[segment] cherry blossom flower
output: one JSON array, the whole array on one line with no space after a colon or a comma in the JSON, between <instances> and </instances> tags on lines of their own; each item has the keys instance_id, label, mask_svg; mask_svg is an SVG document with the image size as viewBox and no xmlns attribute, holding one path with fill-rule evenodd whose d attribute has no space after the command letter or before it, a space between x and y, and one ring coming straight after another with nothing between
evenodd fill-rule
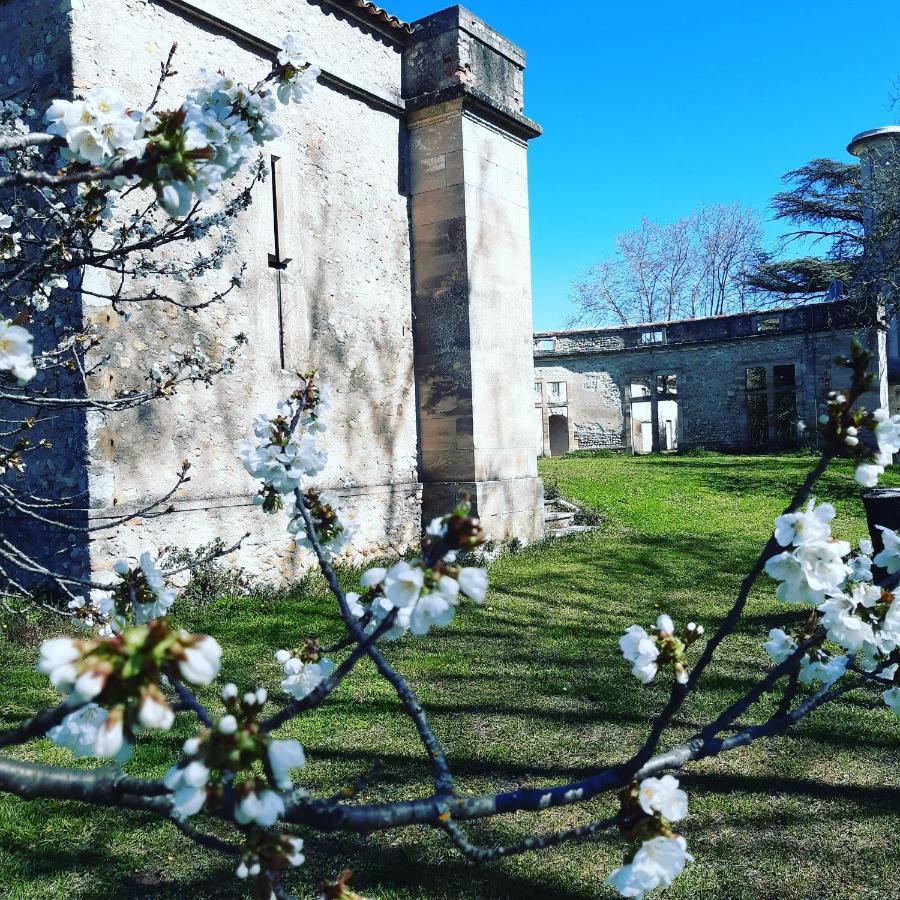
<instances>
[{"instance_id":1,"label":"cherry blossom flower","mask_svg":"<svg viewBox=\"0 0 900 900\"><path fill-rule=\"evenodd\" d=\"M291 770L303 767L305 763L305 754L302 746L297 740L290 739L286 740L272 740L268 747L268 757L271 769L277 786L282 790L289 790L293 787L290 775Z\"/></svg>"},{"instance_id":2,"label":"cherry blossom flower","mask_svg":"<svg viewBox=\"0 0 900 900\"><path fill-rule=\"evenodd\" d=\"M382 585L385 597L393 606L400 609L412 606L418 598L424 584L424 573L421 568L411 566L405 561L401 560L394 564L387 572Z\"/></svg>"},{"instance_id":3,"label":"cherry blossom flower","mask_svg":"<svg viewBox=\"0 0 900 900\"><path fill-rule=\"evenodd\" d=\"M132 747L130 743L122 741L115 752L111 754L103 752L111 749L112 744L103 739L98 742L102 730L105 726L109 717L109 712L96 704L91 703L84 706L65 717L60 725L49 730L48 736L53 742L70 750L76 758L110 756L119 766L131 757Z\"/></svg>"},{"instance_id":4,"label":"cherry blossom flower","mask_svg":"<svg viewBox=\"0 0 900 900\"><path fill-rule=\"evenodd\" d=\"M13 217L7 214L0 214L0 261L13 258L20 252L20 246L21 232L15 232L11 231L13 224Z\"/></svg>"},{"instance_id":5,"label":"cherry blossom flower","mask_svg":"<svg viewBox=\"0 0 900 900\"><path fill-rule=\"evenodd\" d=\"M900 687L894 687L883 692L882 696L886 705L895 713L900 715Z\"/></svg>"},{"instance_id":6,"label":"cherry blossom flower","mask_svg":"<svg viewBox=\"0 0 900 900\"><path fill-rule=\"evenodd\" d=\"M221 661L222 649L216 640L208 636L201 636L193 645L184 651L184 655L178 664L181 675L188 682L195 685L204 686L212 682L218 674Z\"/></svg>"},{"instance_id":7,"label":"cherry blossom flower","mask_svg":"<svg viewBox=\"0 0 900 900\"><path fill-rule=\"evenodd\" d=\"M641 807L649 816L658 813L668 820L673 822L684 818L688 812L688 798L686 793L679 788L679 781L671 775L665 775L660 778L651 777L643 780L639 787L638 800Z\"/></svg>"},{"instance_id":8,"label":"cherry blossom flower","mask_svg":"<svg viewBox=\"0 0 900 900\"><path fill-rule=\"evenodd\" d=\"M816 507L814 499L809 499L807 510L783 515L776 518L774 532L777 542L784 547L827 541L831 535L831 522L836 514L834 507L826 503Z\"/></svg>"},{"instance_id":9,"label":"cherry blossom flower","mask_svg":"<svg viewBox=\"0 0 900 900\"><path fill-rule=\"evenodd\" d=\"M882 533L882 537L884 549L875 556L874 561L875 565L880 567L886 569L889 574L894 574L900 571L900 535L895 531L889 528L882 526L877 526Z\"/></svg>"},{"instance_id":10,"label":"cherry blossom flower","mask_svg":"<svg viewBox=\"0 0 900 900\"><path fill-rule=\"evenodd\" d=\"M251 788L242 796L235 809L235 819L241 824L245 825L253 822L262 827L271 827L285 813L285 807L282 798L275 792L267 789L258 794Z\"/></svg>"},{"instance_id":11,"label":"cherry blossom flower","mask_svg":"<svg viewBox=\"0 0 900 900\"><path fill-rule=\"evenodd\" d=\"M780 665L798 649L798 643L783 630L775 628L769 631L769 640L763 644L763 647L776 665Z\"/></svg>"},{"instance_id":12,"label":"cherry blossom flower","mask_svg":"<svg viewBox=\"0 0 900 900\"><path fill-rule=\"evenodd\" d=\"M845 674L848 661L847 656L835 656L820 660L810 661L807 656L802 660L798 680L804 684L810 684L814 682L821 682L826 685L831 685Z\"/></svg>"},{"instance_id":13,"label":"cherry blossom flower","mask_svg":"<svg viewBox=\"0 0 900 900\"><path fill-rule=\"evenodd\" d=\"M458 579L460 591L468 597L477 603L482 603L486 596L488 585L488 578L486 569L476 568L462 568L459 573Z\"/></svg>"},{"instance_id":14,"label":"cherry blossom flower","mask_svg":"<svg viewBox=\"0 0 900 900\"><path fill-rule=\"evenodd\" d=\"M194 760L183 766L173 766L166 773L163 779L165 786L173 792L173 810L179 817L184 818L197 814L203 807L207 798L207 789L210 773L210 769L199 760Z\"/></svg>"},{"instance_id":15,"label":"cherry blossom flower","mask_svg":"<svg viewBox=\"0 0 900 900\"><path fill-rule=\"evenodd\" d=\"M33 353L32 338L29 332L20 326L12 324L7 320L0 318L0 372L9 371L21 383L27 383L35 376L36 370L33 361Z\"/></svg>"},{"instance_id":16,"label":"cherry blossom flower","mask_svg":"<svg viewBox=\"0 0 900 900\"><path fill-rule=\"evenodd\" d=\"M658 836L644 842L631 861L613 872L604 880L624 897L641 899L648 892L658 887L668 887L681 872L687 862L693 861L693 857L686 852L686 841L682 836L671 837Z\"/></svg>"},{"instance_id":17,"label":"cherry blossom flower","mask_svg":"<svg viewBox=\"0 0 900 900\"><path fill-rule=\"evenodd\" d=\"M655 640L641 626L631 625L619 641L620 648L626 660L633 663L632 674L643 683L649 683L656 674L659 651Z\"/></svg>"},{"instance_id":18,"label":"cherry blossom flower","mask_svg":"<svg viewBox=\"0 0 900 900\"><path fill-rule=\"evenodd\" d=\"M285 676L281 683L282 689L297 700L301 700L314 690L333 673L335 666L330 660L322 659L317 662L305 662L288 654L283 663ZM288 651L280 651L284 654Z\"/></svg>"}]
</instances>

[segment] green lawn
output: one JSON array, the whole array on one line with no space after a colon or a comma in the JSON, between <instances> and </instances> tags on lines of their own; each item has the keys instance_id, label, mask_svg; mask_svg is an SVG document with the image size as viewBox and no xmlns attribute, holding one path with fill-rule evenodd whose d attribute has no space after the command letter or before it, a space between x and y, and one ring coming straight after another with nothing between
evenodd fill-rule
<instances>
[{"instance_id":1,"label":"green lawn","mask_svg":"<svg viewBox=\"0 0 900 900\"><path fill-rule=\"evenodd\" d=\"M660 610L713 627L730 602L742 573L766 538L774 518L811 463L810 458L701 456L546 460L542 475L557 477L561 492L601 511L605 522L599 530L504 557L491 567L492 592L483 608L466 607L449 629L388 647L388 655L422 698L463 791L478 792L571 780L624 757L642 741L648 718L665 699L665 679L644 688L631 678L617 650L617 638L630 623L650 624ZM779 742L764 742L693 768L682 778L691 796L691 814L682 829L696 859L667 894L673 898L897 899L900 881L900 721L869 695L854 692ZM0 895L4 898L239 897L228 866L150 817L104 812L74 804L31 802L0 797ZM370 898L610 898L601 880L620 861L621 847L615 837L475 867L461 859L438 833L414 829L362 838L308 836L307 864L290 885L300 897L311 897L317 880L348 865L357 871L353 884ZM365 800L409 797L428 788L428 773L412 728L399 714L392 692L364 666L327 707L284 730L304 742L309 760L304 782L313 792L334 792L382 759L384 775ZM327 641L340 631L320 581L310 578L303 590L281 601L219 600L203 609L180 609L176 616L186 627L213 632L225 647L224 677L245 685L277 682L273 651L312 633ZM753 594L743 624L676 723L675 739L692 731L739 694L767 662L760 645L769 627L791 623L796 614L774 603L768 583ZM54 701L46 680L32 671L35 649L20 638L0 640L0 727ZM540 815L520 814L472 828L482 842L507 842L532 831L572 826L607 814L614 806L600 801ZM839 505L838 533L854 541L865 534L862 510L849 468L841 466L826 478L817 495ZM141 744L128 770L158 776L175 757L161 740ZM18 752L63 764L68 753L42 741ZM190 730L185 719L169 743L175 747Z\"/></svg>"}]
</instances>

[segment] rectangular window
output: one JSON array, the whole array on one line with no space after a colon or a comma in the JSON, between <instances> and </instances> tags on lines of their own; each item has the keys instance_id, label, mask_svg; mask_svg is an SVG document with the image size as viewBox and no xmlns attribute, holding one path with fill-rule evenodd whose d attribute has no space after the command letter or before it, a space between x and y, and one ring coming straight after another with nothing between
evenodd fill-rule
<instances>
[{"instance_id":1,"label":"rectangular window","mask_svg":"<svg viewBox=\"0 0 900 900\"><path fill-rule=\"evenodd\" d=\"M746 387L748 391L759 390L765 390L767 386L766 368L762 367L746 368Z\"/></svg>"},{"instance_id":2,"label":"rectangular window","mask_svg":"<svg viewBox=\"0 0 900 900\"><path fill-rule=\"evenodd\" d=\"M670 396L677 396L677 379L675 374L663 374L656 376L656 389L657 395Z\"/></svg>"},{"instance_id":3,"label":"rectangular window","mask_svg":"<svg viewBox=\"0 0 900 900\"><path fill-rule=\"evenodd\" d=\"M650 380L648 376L633 376L630 383L630 397L632 401L639 400L645 400L650 398Z\"/></svg>"},{"instance_id":4,"label":"rectangular window","mask_svg":"<svg viewBox=\"0 0 900 900\"><path fill-rule=\"evenodd\" d=\"M796 389L797 385L797 373L795 364L749 366L745 371L747 396L748 440L752 448L762 448L773 445L780 448L796 447L798 414Z\"/></svg>"},{"instance_id":5,"label":"rectangular window","mask_svg":"<svg viewBox=\"0 0 900 900\"><path fill-rule=\"evenodd\" d=\"M641 333L640 338L640 342L645 345L650 344L660 344L665 342L665 332L661 330L649 330Z\"/></svg>"},{"instance_id":6,"label":"rectangular window","mask_svg":"<svg viewBox=\"0 0 900 900\"><path fill-rule=\"evenodd\" d=\"M781 330L781 318L778 314L772 316L760 317L756 319L756 332L761 334L764 333L774 333Z\"/></svg>"},{"instance_id":7,"label":"rectangular window","mask_svg":"<svg viewBox=\"0 0 900 900\"><path fill-rule=\"evenodd\" d=\"M566 382L549 382L549 402L552 404L566 403L567 397Z\"/></svg>"},{"instance_id":8,"label":"rectangular window","mask_svg":"<svg viewBox=\"0 0 900 900\"><path fill-rule=\"evenodd\" d=\"M795 386L795 367L792 363L786 365L777 365L773 367L773 382L776 387Z\"/></svg>"},{"instance_id":9,"label":"rectangular window","mask_svg":"<svg viewBox=\"0 0 900 900\"><path fill-rule=\"evenodd\" d=\"M553 352L555 348L555 340L551 338L546 339L542 339L538 341L537 346L538 351L543 352Z\"/></svg>"},{"instance_id":10,"label":"rectangular window","mask_svg":"<svg viewBox=\"0 0 900 900\"><path fill-rule=\"evenodd\" d=\"M541 404L543 399L542 384L541 382L535 382L534 387L534 402L537 404Z\"/></svg>"},{"instance_id":11,"label":"rectangular window","mask_svg":"<svg viewBox=\"0 0 900 900\"><path fill-rule=\"evenodd\" d=\"M796 394L792 392L779 392L774 395L774 420L775 438L779 447L792 447L796 445L797 425L797 411Z\"/></svg>"}]
</instances>

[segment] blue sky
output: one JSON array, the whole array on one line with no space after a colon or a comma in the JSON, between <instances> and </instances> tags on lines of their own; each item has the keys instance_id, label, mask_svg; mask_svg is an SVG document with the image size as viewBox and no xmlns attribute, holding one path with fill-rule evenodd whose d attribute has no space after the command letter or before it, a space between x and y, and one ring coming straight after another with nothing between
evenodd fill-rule
<instances>
[{"instance_id":1,"label":"blue sky","mask_svg":"<svg viewBox=\"0 0 900 900\"><path fill-rule=\"evenodd\" d=\"M512 0L473 0L465 6L527 51L525 112L544 127L544 136L530 144L530 182L535 328L563 327L570 312L568 297L573 280L594 262L611 253L615 235L636 225L642 216L669 222L702 203L738 202L766 211L769 197L779 188L779 175L819 155L846 158L845 146L857 132L897 121L900 112L890 109L890 93L900 74L900 0L867 0L859 4L833 0L752 0L749 4L706 0L646 0L634 3L605 2L529 3ZM422 0L384 0L390 12L410 21L443 7ZM779 233L778 225L766 226L771 239Z\"/></svg>"}]
</instances>

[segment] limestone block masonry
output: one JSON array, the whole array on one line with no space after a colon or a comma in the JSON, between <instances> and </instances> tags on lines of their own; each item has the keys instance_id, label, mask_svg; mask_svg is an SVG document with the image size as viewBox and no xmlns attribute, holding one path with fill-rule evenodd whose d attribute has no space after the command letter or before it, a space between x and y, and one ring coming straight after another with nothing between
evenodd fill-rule
<instances>
[{"instance_id":1,"label":"limestone block masonry","mask_svg":"<svg viewBox=\"0 0 900 900\"><path fill-rule=\"evenodd\" d=\"M273 239L271 191L263 190L238 221L233 271L245 263L244 286L225 301L187 317L161 308L135 312L127 323L109 306L95 306L87 289L79 306L83 319L103 326L123 381L199 333L208 352L217 352L239 331L250 336L250 350L234 375L122 416L93 415L68 426L62 467L87 484L92 522L140 508L163 489L184 458L193 463L193 480L176 496L173 516L143 520L79 549L95 570L108 566L112 558L170 544L191 547L252 534L234 561L273 579L290 578L311 561L287 537L281 517L263 517L251 503L257 487L241 467L234 450L256 414L270 410L291 390L293 371L318 368L331 389L333 406L330 463L321 480L359 528L352 555L402 553L418 542L423 519L445 511L460 493L470 493L493 538L542 536L542 488L536 472L530 393L532 377L527 142L541 131L522 114L524 56L520 50L459 6L407 26L353 0L100 0L88 3L42 0L8 0L0 5L0 52L20 61L18 82L58 95L81 94L96 85L112 85L136 105L146 102L171 44L178 41L177 76L166 83L161 106L174 105L197 80L199 70L222 70L253 83L268 66L285 31L299 32L324 74L308 102L279 111L283 134L271 151L281 171L282 255L293 260L284 274L282 322L268 256ZM104 275L86 270L83 286Z\"/></svg>"},{"instance_id":2,"label":"limestone block masonry","mask_svg":"<svg viewBox=\"0 0 900 900\"><path fill-rule=\"evenodd\" d=\"M522 115L523 53L460 6L438 13L414 31L403 60L406 90L416 93L407 100L411 168L410 174L413 286L424 517L438 514L462 495L470 496L491 537L518 537L528 542L542 533L543 489L537 474L531 427L531 286L526 142L540 133L538 127Z\"/></svg>"}]
</instances>

